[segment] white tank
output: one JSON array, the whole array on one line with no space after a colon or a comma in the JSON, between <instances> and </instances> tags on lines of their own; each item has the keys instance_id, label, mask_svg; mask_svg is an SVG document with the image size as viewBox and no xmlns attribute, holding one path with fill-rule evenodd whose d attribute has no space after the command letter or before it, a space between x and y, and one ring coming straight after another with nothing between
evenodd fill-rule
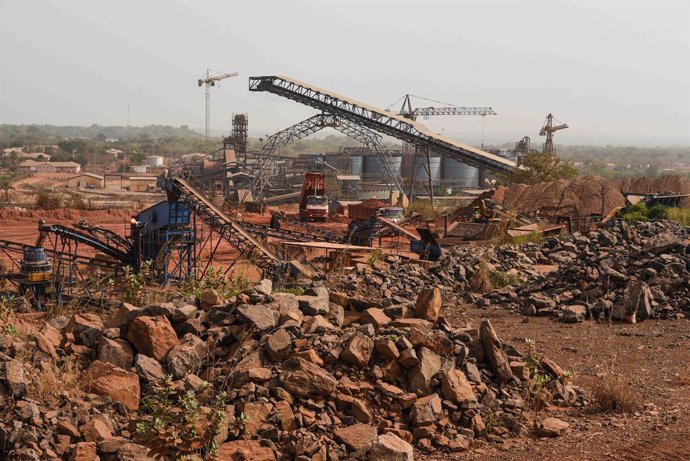
<instances>
[{"instance_id":1,"label":"white tank","mask_svg":"<svg viewBox=\"0 0 690 461\"><path fill-rule=\"evenodd\" d=\"M364 174L367 179L374 180L382 180L387 177L385 164L382 162L388 162L392 171L395 173L401 173L402 157L398 156L391 157L387 160L381 157L374 155L370 155L365 157L364 158Z\"/></svg>"},{"instance_id":2,"label":"white tank","mask_svg":"<svg viewBox=\"0 0 690 461\"><path fill-rule=\"evenodd\" d=\"M441 157L430 157L429 166L430 173L432 183L437 184L441 181ZM427 174L426 163L426 156L419 156L417 159L418 170L417 181L429 181L429 175Z\"/></svg>"},{"instance_id":3,"label":"white tank","mask_svg":"<svg viewBox=\"0 0 690 461\"><path fill-rule=\"evenodd\" d=\"M364 161L363 156L351 156L351 174L353 175L357 175L362 176L364 172Z\"/></svg>"},{"instance_id":4,"label":"white tank","mask_svg":"<svg viewBox=\"0 0 690 461\"><path fill-rule=\"evenodd\" d=\"M442 176L444 183L448 183L461 188L476 188L479 186L480 178L480 173L478 169L456 160L447 157L443 157L442 162Z\"/></svg>"}]
</instances>

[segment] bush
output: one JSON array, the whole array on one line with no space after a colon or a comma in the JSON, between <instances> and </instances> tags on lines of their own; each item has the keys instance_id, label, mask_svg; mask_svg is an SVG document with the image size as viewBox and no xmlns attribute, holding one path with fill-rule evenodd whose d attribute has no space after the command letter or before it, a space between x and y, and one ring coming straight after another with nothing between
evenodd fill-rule
<instances>
[{"instance_id":1,"label":"bush","mask_svg":"<svg viewBox=\"0 0 690 461\"><path fill-rule=\"evenodd\" d=\"M668 208L667 211L667 219L677 222L686 227L690 226L690 209L680 208Z\"/></svg>"},{"instance_id":2,"label":"bush","mask_svg":"<svg viewBox=\"0 0 690 461\"><path fill-rule=\"evenodd\" d=\"M431 201L427 200L416 200L408 206L407 211L408 216L415 212L420 214L423 219L428 220L433 220L437 218L438 214L437 210L433 208Z\"/></svg>"},{"instance_id":3,"label":"bush","mask_svg":"<svg viewBox=\"0 0 690 461\"><path fill-rule=\"evenodd\" d=\"M61 197L57 194L50 192L46 190L40 190L36 196L36 207L41 209L48 210L53 210L61 208Z\"/></svg>"},{"instance_id":4,"label":"bush","mask_svg":"<svg viewBox=\"0 0 690 461\"><path fill-rule=\"evenodd\" d=\"M668 208L662 205L656 205L648 209L647 215L649 219L654 220L664 220L668 218Z\"/></svg>"},{"instance_id":5,"label":"bush","mask_svg":"<svg viewBox=\"0 0 690 461\"><path fill-rule=\"evenodd\" d=\"M638 396L633 387L624 377L616 374L611 374L597 381L592 390L592 395L593 401L599 410L606 412L610 411L621 412L632 412L637 408L639 400Z\"/></svg>"}]
</instances>

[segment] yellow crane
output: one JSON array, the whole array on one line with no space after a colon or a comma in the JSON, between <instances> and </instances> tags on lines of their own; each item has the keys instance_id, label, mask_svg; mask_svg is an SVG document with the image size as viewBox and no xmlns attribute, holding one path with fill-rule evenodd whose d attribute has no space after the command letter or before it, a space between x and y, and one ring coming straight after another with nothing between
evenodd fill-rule
<instances>
[{"instance_id":1,"label":"yellow crane","mask_svg":"<svg viewBox=\"0 0 690 461\"><path fill-rule=\"evenodd\" d=\"M555 119L553 115L549 113L539 133L540 136L546 136L546 141L544 145L544 154L553 155L554 153L553 137L553 133L560 130L569 128L569 126ZM554 124L554 120L557 124Z\"/></svg>"},{"instance_id":2,"label":"yellow crane","mask_svg":"<svg viewBox=\"0 0 690 461\"><path fill-rule=\"evenodd\" d=\"M208 146L209 136L210 138L210 87L215 86L216 83L224 79L237 76L239 72L235 72L220 74L213 76L211 74L211 69L206 70L205 78L198 79L198 88L205 84L205 141Z\"/></svg>"}]
</instances>

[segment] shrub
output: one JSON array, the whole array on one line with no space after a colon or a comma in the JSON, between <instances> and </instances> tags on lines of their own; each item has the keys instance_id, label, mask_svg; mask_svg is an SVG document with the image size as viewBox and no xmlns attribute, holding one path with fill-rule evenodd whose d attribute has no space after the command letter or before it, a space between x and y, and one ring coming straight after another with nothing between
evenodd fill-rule
<instances>
[{"instance_id":1,"label":"shrub","mask_svg":"<svg viewBox=\"0 0 690 461\"><path fill-rule=\"evenodd\" d=\"M637 408L639 399L637 393L633 387L625 377L615 374L610 374L596 382L592 390L592 395L593 401L599 410L606 412L608 411L623 412L632 412Z\"/></svg>"},{"instance_id":2,"label":"shrub","mask_svg":"<svg viewBox=\"0 0 690 461\"><path fill-rule=\"evenodd\" d=\"M408 206L407 211L408 216L414 212L419 213L423 219L428 220L432 220L438 218L438 211L432 205L431 201L427 200L416 200Z\"/></svg>"},{"instance_id":3,"label":"shrub","mask_svg":"<svg viewBox=\"0 0 690 461\"><path fill-rule=\"evenodd\" d=\"M60 195L44 190L40 190L36 195L36 207L42 209L47 210L51 210L60 209L62 201Z\"/></svg>"},{"instance_id":4,"label":"shrub","mask_svg":"<svg viewBox=\"0 0 690 461\"><path fill-rule=\"evenodd\" d=\"M690 226L690 209L682 208L668 208L667 211L667 219L677 222L686 227Z\"/></svg>"},{"instance_id":5,"label":"shrub","mask_svg":"<svg viewBox=\"0 0 690 461\"><path fill-rule=\"evenodd\" d=\"M470 283L472 290L479 293L485 293L489 291L493 288L491 278L491 271L489 265L484 261L480 262L471 278Z\"/></svg>"},{"instance_id":6,"label":"shrub","mask_svg":"<svg viewBox=\"0 0 690 461\"><path fill-rule=\"evenodd\" d=\"M649 208L647 216L653 220L663 220L668 218L668 208L662 205L656 205L650 208Z\"/></svg>"}]
</instances>

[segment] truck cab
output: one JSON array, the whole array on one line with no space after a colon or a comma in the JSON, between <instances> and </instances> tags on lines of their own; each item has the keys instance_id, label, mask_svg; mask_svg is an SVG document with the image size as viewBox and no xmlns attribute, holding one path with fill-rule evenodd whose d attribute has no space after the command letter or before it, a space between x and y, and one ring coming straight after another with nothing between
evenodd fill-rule
<instances>
[{"instance_id":1,"label":"truck cab","mask_svg":"<svg viewBox=\"0 0 690 461\"><path fill-rule=\"evenodd\" d=\"M305 174L304 182L302 187L299 205L300 221L326 221L328 216L328 198L325 194L325 175L320 173L312 173L310 172Z\"/></svg>"},{"instance_id":2,"label":"truck cab","mask_svg":"<svg viewBox=\"0 0 690 461\"><path fill-rule=\"evenodd\" d=\"M317 221L326 221L328 214L328 197L324 195L312 195L307 197L307 200L305 212L306 215L304 221L308 221L312 220Z\"/></svg>"}]
</instances>

